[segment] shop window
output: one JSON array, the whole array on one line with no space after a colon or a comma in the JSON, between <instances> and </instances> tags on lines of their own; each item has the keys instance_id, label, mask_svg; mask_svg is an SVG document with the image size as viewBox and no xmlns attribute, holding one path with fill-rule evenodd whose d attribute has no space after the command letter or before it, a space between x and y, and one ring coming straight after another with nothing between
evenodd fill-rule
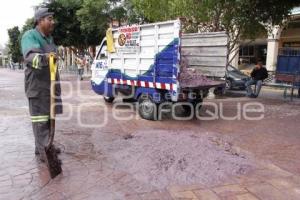
<instances>
[{"instance_id":1,"label":"shop window","mask_svg":"<svg viewBox=\"0 0 300 200\"><path fill-rule=\"evenodd\" d=\"M253 57L254 55L254 46L245 46L241 48L240 51L240 56L243 57Z\"/></svg>"}]
</instances>

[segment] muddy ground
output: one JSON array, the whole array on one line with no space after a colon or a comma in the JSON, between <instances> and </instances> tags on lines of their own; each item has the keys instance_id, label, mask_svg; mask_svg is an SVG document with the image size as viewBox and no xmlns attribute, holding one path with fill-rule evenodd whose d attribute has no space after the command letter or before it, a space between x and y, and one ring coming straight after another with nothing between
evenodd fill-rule
<instances>
[{"instance_id":1,"label":"muddy ground","mask_svg":"<svg viewBox=\"0 0 300 200\"><path fill-rule=\"evenodd\" d=\"M299 126L300 122L300 102L296 99L292 102L282 98L281 91L264 89L260 98L254 100L243 97L243 92L235 91L222 98L207 100L211 102L217 102L219 106L224 106L224 115L233 116L237 111L238 106L251 102L258 102L264 105L264 118L257 121L250 121L243 118L239 120L229 120L219 119L204 121L195 119L186 121L173 120L169 115L165 115L161 121L146 121L136 115L136 110L123 106L116 108L112 105L106 105L101 97L92 92L88 80L78 82L74 76L62 76L63 100L65 104L64 114L58 117L56 131L56 145L62 148L63 152L60 156L63 162L63 174L51 181L44 166L34 155L34 143L27 106L27 101L23 92L23 73L19 71L1 70L0 72L0 108L0 132L1 138L0 177L2 197L6 199L45 199L51 195L51 199L94 199L99 196L103 199L125 199L132 194L140 194L153 191L164 191L173 185L179 185L200 184L208 187L231 182L236 176L249 176L256 170L262 168L265 163L271 163L295 175L300 175L300 162L299 158L300 146ZM203 107L201 115L206 116L208 110L213 111L212 107L208 105ZM120 117L133 116L128 120L116 120L116 116ZM122 99L117 99L116 103L121 103Z\"/></svg>"}]
</instances>

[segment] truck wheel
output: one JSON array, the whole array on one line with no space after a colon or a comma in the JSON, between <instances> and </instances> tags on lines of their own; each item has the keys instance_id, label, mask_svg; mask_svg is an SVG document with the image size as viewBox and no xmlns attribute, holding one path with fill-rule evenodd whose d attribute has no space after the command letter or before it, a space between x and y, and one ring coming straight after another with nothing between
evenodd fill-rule
<instances>
[{"instance_id":1,"label":"truck wheel","mask_svg":"<svg viewBox=\"0 0 300 200\"><path fill-rule=\"evenodd\" d=\"M112 103L113 102L115 98L113 97L111 97L103 96L105 102L108 103Z\"/></svg>"},{"instance_id":2,"label":"truck wheel","mask_svg":"<svg viewBox=\"0 0 300 200\"><path fill-rule=\"evenodd\" d=\"M138 100L139 106L138 108L139 114L141 117L141 118L149 120L157 120L157 105L153 102L152 98L148 95L144 95L144 94L140 96Z\"/></svg>"},{"instance_id":3,"label":"truck wheel","mask_svg":"<svg viewBox=\"0 0 300 200\"><path fill-rule=\"evenodd\" d=\"M186 105L182 105L183 111L184 109L184 114L188 116L190 116L192 111L191 110L191 106ZM199 100L196 102L192 102L194 111L194 113L195 115L197 111L195 110L197 106L198 103L202 103L203 102L202 98L201 100ZM201 104L199 107L198 105L198 109L200 110L202 106Z\"/></svg>"},{"instance_id":4,"label":"truck wheel","mask_svg":"<svg viewBox=\"0 0 300 200\"><path fill-rule=\"evenodd\" d=\"M124 98L122 101L125 103L132 103L136 102L136 99L134 98Z\"/></svg>"},{"instance_id":5,"label":"truck wheel","mask_svg":"<svg viewBox=\"0 0 300 200\"><path fill-rule=\"evenodd\" d=\"M216 96L220 96L224 95L225 90L224 89L223 87L218 87L214 89L214 93Z\"/></svg>"},{"instance_id":6,"label":"truck wheel","mask_svg":"<svg viewBox=\"0 0 300 200\"><path fill-rule=\"evenodd\" d=\"M191 107L187 105L182 105L184 115L190 116L192 111L191 112ZM193 109L194 109L194 108L193 107Z\"/></svg>"}]
</instances>

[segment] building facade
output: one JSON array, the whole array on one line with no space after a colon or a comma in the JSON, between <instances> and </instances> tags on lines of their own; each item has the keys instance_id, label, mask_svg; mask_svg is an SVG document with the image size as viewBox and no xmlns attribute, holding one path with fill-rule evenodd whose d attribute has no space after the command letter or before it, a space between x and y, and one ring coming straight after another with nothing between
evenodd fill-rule
<instances>
[{"instance_id":1,"label":"building facade","mask_svg":"<svg viewBox=\"0 0 300 200\"><path fill-rule=\"evenodd\" d=\"M292 10L290 19L286 26L284 27L275 26L270 34L266 37L258 38L250 43L246 40L240 42L239 46L240 46L238 55L233 60L231 64L236 67L242 69L251 66L255 65L255 64L258 59L262 60L264 64L269 71L275 71L276 69L278 53L284 48L295 49L300 49L300 6Z\"/></svg>"}]
</instances>

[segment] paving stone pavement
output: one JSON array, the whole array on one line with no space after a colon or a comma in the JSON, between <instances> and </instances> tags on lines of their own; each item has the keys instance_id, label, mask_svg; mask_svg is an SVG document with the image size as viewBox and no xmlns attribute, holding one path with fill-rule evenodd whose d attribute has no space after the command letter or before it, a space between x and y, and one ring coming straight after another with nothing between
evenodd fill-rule
<instances>
[{"instance_id":1,"label":"paving stone pavement","mask_svg":"<svg viewBox=\"0 0 300 200\"><path fill-rule=\"evenodd\" d=\"M23 89L23 72L0 69L0 150L0 199L6 200L27 199L40 200L49 199L53 200L66 199L79 200L84 199L123 200L295 200L300 199L300 176L295 166L295 170L286 170L271 161L263 157L257 157L258 167L250 173L229 177L216 184L206 185L201 184L177 185L170 185L162 189L158 189L148 183L136 179L134 175L125 170L121 171L115 164L109 154L101 147L102 143L97 140L97 134L113 135L107 139L113 141L114 137L125 136L136 130L146 129L175 131L187 129L201 130L209 129L208 124L199 129L199 123L193 122L185 122L179 123L168 119L161 122L150 122L139 119L134 119L129 122L115 121L112 117L112 113L108 113L108 125L97 128L87 125L96 122L100 124L104 118L98 115L105 109L113 109L109 107L102 107L103 102L99 96L93 94L90 90L88 81L72 83L63 83L64 93L64 102L68 102L70 106L65 106L65 114L59 117L57 122L56 145L62 148L63 152L60 157L63 162L63 173L51 181L45 165L38 160L34 154L34 144L27 104ZM74 85L81 88L80 95L74 93L68 97L68 86L73 87ZM75 114L82 111L89 114L89 118L83 117L79 120ZM231 128L227 124L224 128L224 133ZM87 122L84 126L80 126L79 121ZM68 119L64 120L70 113L74 114ZM292 149L298 150L296 143ZM293 113L300 119L299 114ZM291 167L288 163L286 168ZM298 106L297 103L291 106ZM247 147L248 142L243 147ZM233 141L239 142L239 139Z\"/></svg>"}]
</instances>

